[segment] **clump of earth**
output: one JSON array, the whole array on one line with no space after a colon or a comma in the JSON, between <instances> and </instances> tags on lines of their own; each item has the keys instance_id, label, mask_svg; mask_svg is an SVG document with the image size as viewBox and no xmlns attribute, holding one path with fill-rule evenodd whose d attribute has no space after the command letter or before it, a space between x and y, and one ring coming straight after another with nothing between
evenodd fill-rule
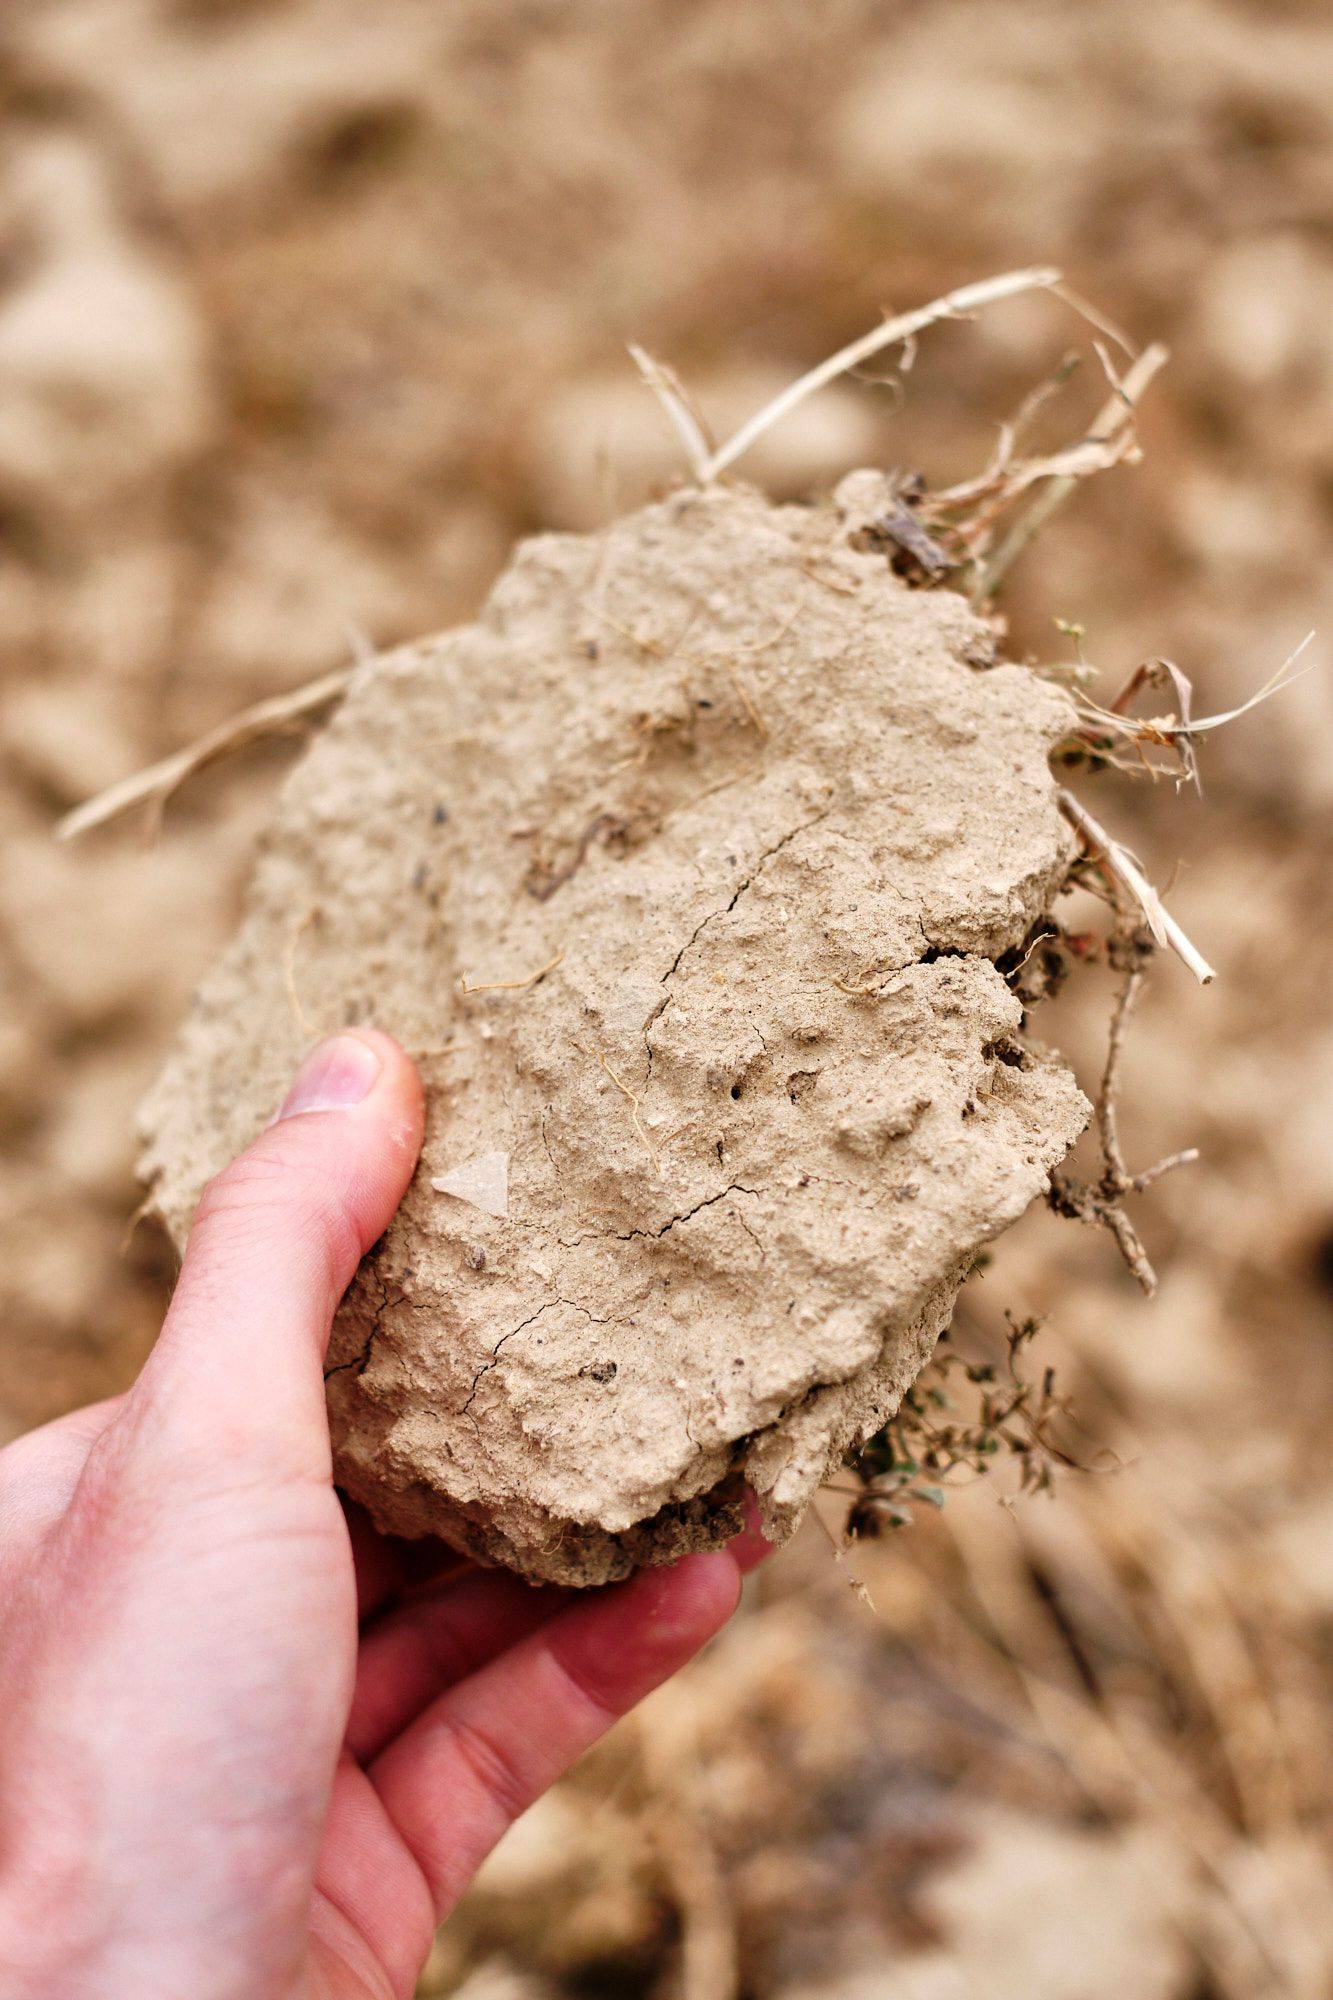
<instances>
[{"instance_id":1,"label":"clump of earth","mask_svg":"<svg viewBox=\"0 0 1333 2000\"><path fill-rule=\"evenodd\" d=\"M263 848L239 934L207 981L143 1116L150 1197L179 1244L205 1181L263 1128L311 1037L357 1023L388 1029L420 1060L429 1104L423 1159L396 1219L361 1268L339 1312L326 1366L337 1479L388 1531L432 1536L533 1579L590 1585L728 1538L750 1487L770 1535L787 1537L831 1467L884 1423L929 1355L978 1252L1043 1192L1089 1109L1065 1065L1023 1038L1021 1005L995 963L1020 948L1067 878L1072 853L1047 759L1073 718L1063 692L996 654L994 629L953 592L911 588L867 529L886 491L880 474L856 473L820 506L775 506L748 488L684 490L594 536L541 536L520 546L475 624L368 662L288 779Z\"/></svg>"}]
</instances>

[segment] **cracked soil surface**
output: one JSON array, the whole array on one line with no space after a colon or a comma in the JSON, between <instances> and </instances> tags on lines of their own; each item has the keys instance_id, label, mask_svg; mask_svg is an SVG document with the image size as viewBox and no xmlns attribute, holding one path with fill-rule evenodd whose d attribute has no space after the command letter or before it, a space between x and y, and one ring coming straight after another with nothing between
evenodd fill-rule
<instances>
[{"instance_id":1,"label":"cracked soil surface","mask_svg":"<svg viewBox=\"0 0 1333 2000\"><path fill-rule=\"evenodd\" d=\"M534 1578L594 1584L733 1532L743 1481L755 1488L770 1532L788 1534L831 1464L883 1422L931 1350L974 1255L1041 1191L1085 1121L1087 1106L1064 1066L1017 1040L1021 1009L994 965L1048 909L1070 862L1047 759L1070 719L1062 693L994 653L993 634L956 594L911 590L851 534L875 475L858 474L824 507L774 507L750 490L683 491L593 537L544 536L521 546L475 625L370 662L286 784L237 938L209 979L143 1116L152 1199L179 1242L204 1181L262 1126L311 1034L373 1020L420 1058L429 1119L421 1168L391 1229L364 1264L339 1314L329 1358L329 1401L339 1481L394 1532L433 1535ZM507 1216L431 1186L496 1153L508 1161Z\"/></svg>"}]
</instances>

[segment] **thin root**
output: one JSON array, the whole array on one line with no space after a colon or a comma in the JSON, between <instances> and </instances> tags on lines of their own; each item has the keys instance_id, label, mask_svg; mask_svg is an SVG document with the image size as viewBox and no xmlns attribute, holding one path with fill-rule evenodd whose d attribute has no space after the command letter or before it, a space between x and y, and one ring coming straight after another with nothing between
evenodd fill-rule
<instances>
[{"instance_id":1,"label":"thin root","mask_svg":"<svg viewBox=\"0 0 1333 2000\"><path fill-rule=\"evenodd\" d=\"M651 1159L655 1173L660 1177L662 1172L659 1155L642 1122L641 1115L641 1099L638 1094L625 1084L612 1068L603 1054L599 1054L599 1064L616 1088L631 1106L631 1118L636 1133Z\"/></svg>"},{"instance_id":2,"label":"thin root","mask_svg":"<svg viewBox=\"0 0 1333 2000\"><path fill-rule=\"evenodd\" d=\"M303 1042L313 1040L314 1027L302 1003L295 975L295 964L298 945L304 934L319 917L319 909L313 905L300 918L289 937L284 960L284 982L292 1012Z\"/></svg>"},{"instance_id":3,"label":"thin root","mask_svg":"<svg viewBox=\"0 0 1333 2000\"><path fill-rule=\"evenodd\" d=\"M565 954L561 949L549 961L528 975L514 980L471 983L464 977L460 977L456 983L459 994L464 997L490 992L519 991L531 988L562 962Z\"/></svg>"},{"instance_id":4,"label":"thin root","mask_svg":"<svg viewBox=\"0 0 1333 2000\"><path fill-rule=\"evenodd\" d=\"M1123 976L1111 1018L1105 1064L1095 1110L1102 1157L1102 1174L1094 1185L1059 1173L1052 1178L1049 1200L1057 1212L1110 1231L1127 1266L1146 1296L1153 1296L1158 1280L1142 1241L1125 1208L1125 1197L1141 1192L1170 1171L1198 1160L1197 1148L1188 1148L1166 1157L1141 1173L1131 1174L1125 1163L1119 1129L1119 1083L1128 1021L1143 986L1154 947L1152 939L1142 932L1122 933L1111 941L1112 960L1121 966Z\"/></svg>"}]
</instances>

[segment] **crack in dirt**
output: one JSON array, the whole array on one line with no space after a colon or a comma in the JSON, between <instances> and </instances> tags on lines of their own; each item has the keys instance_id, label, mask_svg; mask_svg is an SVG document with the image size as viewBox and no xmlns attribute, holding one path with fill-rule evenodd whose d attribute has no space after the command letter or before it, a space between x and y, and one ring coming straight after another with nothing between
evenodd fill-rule
<instances>
[{"instance_id":1,"label":"crack in dirt","mask_svg":"<svg viewBox=\"0 0 1333 2000\"><path fill-rule=\"evenodd\" d=\"M710 924L734 910L742 897L769 861L803 833L830 816L833 808L828 806L791 830L766 850L761 853L727 902L723 905L706 913L677 953L671 965L659 983L663 988L668 989L686 956ZM654 1052L648 1041L649 1032L671 1002L673 996L667 989L645 1022L642 1035L647 1056L646 1082L651 1080L654 1057Z\"/></svg>"},{"instance_id":2,"label":"crack in dirt","mask_svg":"<svg viewBox=\"0 0 1333 2000\"><path fill-rule=\"evenodd\" d=\"M374 1343L381 1330L383 1316L390 1303L388 1283L378 1271L367 1269L367 1278L373 1278L381 1294L372 1309L371 1327L360 1350L348 1361L324 1370L323 1378L326 1383L335 1375L355 1369L358 1375L363 1372L368 1364Z\"/></svg>"},{"instance_id":3,"label":"crack in dirt","mask_svg":"<svg viewBox=\"0 0 1333 2000\"><path fill-rule=\"evenodd\" d=\"M432 1311L433 1302L413 1300L405 1289L400 1289L396 1297L390 1297L388 1283L377 1270L368 1265L366 1269L366 1277L375 1281L381 1294L372 1307L370 1329L360 1349L349 1360L322 1371L325 1384L334 1376L354 1369L358 1375L364 1372L369 1363L374 1345L383 1329L384 1315L391 1307L408 1312Z\"/></svg>"},{"instance_id":4,"label":"crack in dirt","mask_svg":"<svg viewBox=\"0 0 1333 2000\"><path fill-rule=\"evenodd\" d=\"M628 1231L604 1230L587 1231L572 1239L555 1239L562 1249L570 1250L589 1240L607 1240L628 1241L641 1239L659 1240L680 1224L687 1222L704 1209L712 1206L734 1193L741 1192L759 1198L763 1191L738 1182L733 1182L718 1192L703 1198L688 1210L671 1217L658 1229L633 1229Z\"/></svg>"},{"instance_id":5,"label":"crack in dirt","mask_svg":"<svg viewBox=\"0 0 1333 2000\"><path fill-rule=\"evenodd\" d=\"M587 1308L576 1302L557 1295L543 1303L518 1324L500 1336L489 1356L476 1373L466 1400L459 1410L461 1415L468 1414L478 1392L481 1381L497 1366L501 1352L507 1343L533 1323L546 1312L558 1306L565 1306L574 1311L581 1313L592 1323L603 1325L611 1322L594 1314Z\"/></svg>"},{"instance_id":6,"label":"crack in dirt","mask_svg":"<svg viewBox=\"0 0 1333 2000\"><path fill-rule=\"evenodd\" d=\"M750 1237L756 1248L761 1266L766 1262L766 1252L762 1241L756 1232L738 1211L736 1220L741 1228Z\"/></svg>"},{"instance_id":7,"label":"crack in dirt","mask_svg":"<svg viewBox=\"0 0 1333 2000\"><path fill-rule=\"evenodd\" d=\"M507 1342L552 1308L565 1302L559 1297L545 1302L519 1324L500 1336L488 1358L476 1372L467 1398L460 1410L460 1414L467 1415L478 1392L481 1381L497 1366L500 1354Z\"/></svg>"}]
</instances>

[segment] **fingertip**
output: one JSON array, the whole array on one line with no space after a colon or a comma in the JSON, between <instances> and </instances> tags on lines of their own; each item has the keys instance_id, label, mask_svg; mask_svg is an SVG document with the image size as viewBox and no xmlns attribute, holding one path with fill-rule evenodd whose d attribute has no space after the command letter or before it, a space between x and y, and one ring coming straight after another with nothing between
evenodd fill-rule
<instances>
[{"instance_id":1,"label":"fingertip","mask_svg":"<svg viewBox=\"0 0 1333 2000\"><path fill-rule=\"evenodd\" d=\"M276 1160L291 1169L290 1198L300 1184L317 1189L320 1207L343 1216L352 1226L357 1257L381 1234L406 1189L420 1152L424 1127L424 1090L416 1065L392 1036L371 1027L347 1028L317 1044L302 1062L279 1112L260 1144L271 1168ZM350 1269L340 1273L339 1290L351 1275Z\"/></svg>"},{"instance_id":2,"label":"fingertip","mask_svg":"<svg viewBox=\"0 0 1333 2000\"><path fill-rule=\"evenodd\" d=\"M579 1594L579 1600L557 1616L547 1630L545 1642L573 1681L609 1715L622 1714L688 1662L727 1621L739 1602L741 1579L737 1565L725 1551L692 1553L669 1567L645 1568L621 1583Z\"/></svg>"},{"instance_id":3,"label":"fingertip","mask_svg":"<svg viewBox=\"0 0 1333 2000\"><path fill-rule=\"evenodd\" d=\"M402 1095L405 1101L420 1109L423 1099L422 1081L416 1064L396 1039L383 1030L367 1026L345 1030L349 1036L363 1042L379 1056L383 1068L382 1087L386 1087Z\"/></svg>"},{"instance_id":4,"label":"fingertip","mask_svg":"<svg viewBox=\"0 0 1333 2000\"><path fill-rule=\"evenodd\" d=\"M304 1058L273 1122L277 1125L293 1118L332 1111L345 1113L367 1111L394 1124L396 1138L419 1145L424 1114L424 1090L417 1067L393 1037L373 1027L347 1028L318 1042Z\"/></svg>"},{"instance_id":5,"label":"fingertip","mask_svg":"<svg viewBox=\"0 0 1333 2000\"><path fill-rule=\"evenodd\" d=\"M372 1781L431 1884L440 1915L452 1907L473 1869L512 1820L615 1721L688 1662L725 1623L738 1603L742 1576L726 1550L691 1554L669 1567L643 1569L615 1586L580 1591L539 1629L477 1673L456 1683L379 1754L372 1767Z\"/></svg>"},{"instance_id":6,"label":"fingertip","mask_svg":"<svg viewBox=\"0 0 1333 2000\"><path fill-rule=\"evenodd\" d=\"M631 1609L648 1643L660 1644L664 1651L692 1652L731 1617L739 1601L742 1573L729 1549L690 1553L668 1567L643 1569L617 1590L625 1609Z\"/></svg>"},{"instance_id":7,"label":"fingertip","mask_svg":"<svg viewBox=\"0 0 1333 2000\"><path fill-rule=\"evenodd\" d=\"M743 1573L730 1549L690 1555L676 1566L675 1575L685 1575L675 1586L678 1593L687 1593L688 1611L693 1624L706 1637L723 1626L735 1612L740 1600Z\"/></svg>"},{"instance_id":8,"label":"fingertip","mask_svg":"<svg viewBox=\"0 0 1333 2000\"><path fill-rule=\"evenodd\" d=\"M417 1065L397 1041L387 1033L372 1028L351 1031L379 1056L382 1068L374 1093L376 1107L385 1116L387 1136L415 1162L420 1151L424 1132L424 1085Z\"/></svg>"},{"instance_id":9,"label":"fingertip","mask_svg":"<svg viewBox=\"0 0 1333 2000\"><path fill-rule=\"evenodd\" d=\"M726 1552L736 1564L742 1576L747 1575L774 1552L774 1546L763 1530L758 1499L751 1488L746 1487L744 1498L744 1527L726 1546Z\"/></svg>"}]
</instances>

